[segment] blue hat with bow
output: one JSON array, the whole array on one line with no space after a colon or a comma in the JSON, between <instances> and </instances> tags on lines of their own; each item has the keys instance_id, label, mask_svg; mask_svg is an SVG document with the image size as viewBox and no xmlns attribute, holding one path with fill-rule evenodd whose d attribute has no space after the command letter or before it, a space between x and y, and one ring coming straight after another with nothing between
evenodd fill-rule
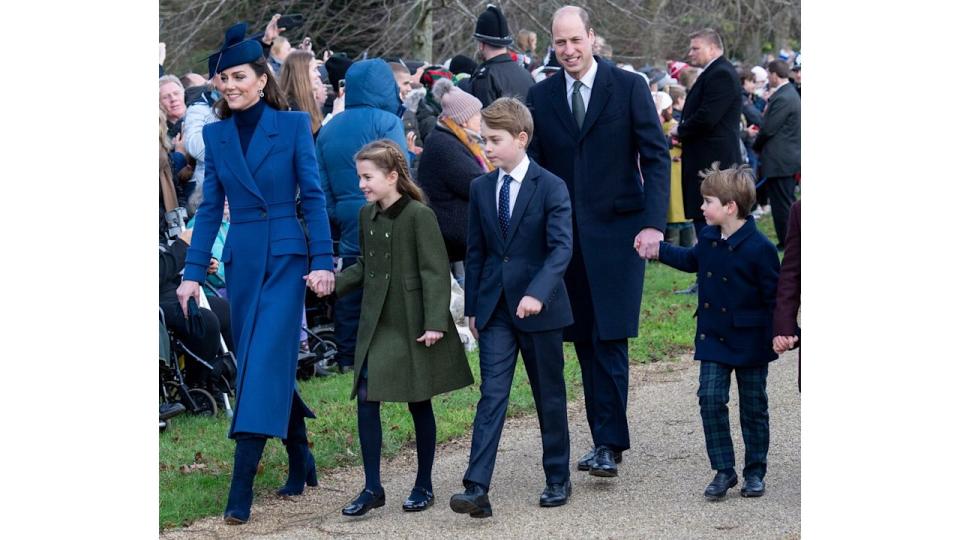
<instances>
[{"instance_id":1,"label":"blue hat with bow","mask_svg":"<svg viewBox=\"0 0 960 540\"><path fill-rule=\"evenodd\" d=\"M208 57L208 69L210 77L229 68L255 61L263 56L263 47L257 39L244 39L247 27L246 23L238 23L227 29L223 43L220 49Z\"/></svg>"}]
</instances>

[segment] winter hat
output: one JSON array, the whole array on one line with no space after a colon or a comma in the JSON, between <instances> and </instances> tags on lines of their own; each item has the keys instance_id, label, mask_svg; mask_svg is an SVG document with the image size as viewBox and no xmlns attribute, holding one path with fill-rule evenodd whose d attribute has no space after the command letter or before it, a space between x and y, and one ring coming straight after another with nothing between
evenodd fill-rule
<instances>
[{"instance_id":1,"label":"winter hat","mask_svg":"<svg viewBox=\"0 0 960 540\"><path fill-rule=\"evenodd\" d=\"M484 43L497 47L506 47L512 44L513 40L510 34L507 21L500 8L492 4L488 4L485 10L478 17L475 31L474 38Z\"/></svg>"},{"instance_id":2,"label":"winter hat","mask_svg":"<svg viewBox=\"0 0 960 540\"><path fill-rule=\"evenodd\" d=\"M690 66L686 63L681 61L668 61L667 64L669 76L675 79L678 78L683 69L684 69Z\"/></svg>"},{"instance_id":3,"label":"winter hat","mask_svg":"<svg viewBox=\"0 0 960 540\"><path fill-rule=\"evenodd\" d=\"M425 69L420 80L421 85L431 90L436 82L441 79L452 79L454 74L440 66L430 66Z\"/></svg>"},{"instance_id":4,"label":"winter hat","mask_svg":"<svg viewBox=\"0 0 960 540\"><path fill-rule=\"evenodd\" d=\"M543 71L559 71L562 67L557 59L556 54L552 47L548 49L548 60L543 67Z\"/></svg>"},{"instance_id":5,"label":"winter hat","mask_svg":"<svg viewBox=\"0 0 960 540\"><path fill-rule=\"evenodd\" d=\"M669 94L659 91L652 94L653 99L656 106L658 114L662 112L671 106L672 106L673 102Z\"/></svg>"},{"instance_id":6,"label":"winter hat","mask_svg":"<svg viewBox=\"0 0 960 540\"><path fill-rule=\"evenodd\" d=\"M343 55L336 54L327 59L324 65L326 68L330 82L330 83L336 91L340 81L344 79L346 72L353 63L350 59Z\"/></svg>"},{"instance_id":7,"label":"winter hat","mask_svg":"<svg viewBox=\"0 0 960 540\"><path fill-rule=\"evenodd\" d=\"M465 55L456 55L450 60L449 69L454 75L464 73L470 75L472 75L477 68L477 63Z\"/></svg>"},{"instance_id":8,"label":"winter hat","mask_svg":"<svg viewBox=\"0 0 960 540\"><path fill-rule=\"evenodd\" d=\"M434 97L441 105L442 109L439 118L450 118L458 124L464 124L473 116L480 113L482 109L482 104L479 99L455 86L449 79L441 78L434 83L432 90Z\"/></svg>"}]
</instances>

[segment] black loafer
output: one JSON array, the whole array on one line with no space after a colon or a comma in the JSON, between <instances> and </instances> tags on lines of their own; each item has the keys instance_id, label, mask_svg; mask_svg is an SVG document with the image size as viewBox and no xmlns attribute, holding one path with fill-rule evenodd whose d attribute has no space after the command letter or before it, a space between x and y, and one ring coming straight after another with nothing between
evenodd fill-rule
<instances>
[{"instance_id":1,"label":"black loafer","mask_svg":"<svg viewBox=\"0 0 960 540\"><path fill-rule=\"evenodd\" d=\"M618 476L618 471L614 456L614 452L608 447L601 445L596 448L595 456L590 468L589 474L593 476L602 477L614 477Z\"/></svg>"},{"instance_id":2,"label":"black loafer","mask_svg":"<svg viewBox=\"0 0 960 540\"><path fill-rule=\"evenodd\" d=\"M351 517L362 516L372 509L381 507L385 505L385 492L382 491L378 494L368 489L364 489L354 500L342 509L342 514Z\"/></svg>"},{"instance_id":3,"label":"black loafer","mask_svg":"<svg viewBox=\"0 0 960 540\"><path fill-rule=\"evenodd\" d=\"M577 469L580 471L589 471L594 460L596 449L592 449L581 457L577 464ZM614 458L614 462L617 464L621 463L622 459L622 452L618 451L613 452Z\"/></svg>"},{"instance_id":4,"label":"black loafer","mask_svg":"<svg viewBox=\"0 0 960 540\"><path fill-rule=\"evenodd\" d=\"M414 487L409 497L403 502L402 509L407 512L415 512L422 511L432 506L434 502L434 494L422 487Z\"/></svg>"},{"instance_id":5,"label":"black loafer","mask_svg":"<svg viewBox=\"0 0 960 540\"><path fill-rule=\"evenodd\" d=\"M567 503L569 497L572 491L572 487L569 480L562 484L548 484L541 495L539 503L541 507L554 507L561 506Z\"/></svg>"},{"instance_id":6,"label":"black loafer","mask_svg":"<svg viewBox=\"0 0 960 540\"><path fill-rule=\"evenodd\" d=\"M453 495L450 500L450 508L457 513L466 513L475 518L483 518L492 517L492 509L486 492L482 487L475 485L471 485L465 493Z\"/></svg>"},{"instance_id":7,"label":"black loafer","mask_svg":"<svg viewBox=\"0 0 960 540\"><path fill-rule=\"evenodd\" d=\"M765 492L765 486L764 482L761 478L754 476L745 477L744 484L740 492L742 497L761 497Z\"/></svg>"},{"instance_id":8,"label":"black loafer","mask_svg":"<svg viewBox=\"0 0 960 540\"><path fill-rule=\"evenodd\" d=\"M736 473L731 473L718 471L713 480L707 487L704 493L705 498L712 501L717 501L723 498L726 494L728 489L732 488L737 484L738 480Z\"/></svg>"}]
</instances>

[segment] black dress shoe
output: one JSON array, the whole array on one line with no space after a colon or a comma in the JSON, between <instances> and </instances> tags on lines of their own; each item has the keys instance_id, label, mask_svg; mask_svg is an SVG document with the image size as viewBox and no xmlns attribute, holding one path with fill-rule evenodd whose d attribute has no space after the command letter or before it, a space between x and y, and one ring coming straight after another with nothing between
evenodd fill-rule
<instances>
[{"instance_id":1,"label":"black dress shoe","mask_svg":"<svg viewBox=\"0 0 960 540\"><path fill-rule=\"evenodd\" d=\"M577 469L580 471L589 471L595 456L595 449L591 449L588 453L584 454L577 463ZM618 464L622 462L622 452L618 451L613 452L614 458L614 462Z\"/></svg>"},{"instance_id":2,"label":"black dress shoe","mask_svg":"<svg viewBox=\"0 0 960 540\"><path fill-rule=\"evenodd\" d=\"M548 484L541 495L539 503L541 507L556 507L566 504L569 497L572 491L572 487L569 480L562 484Z\"/></svg>"},{"instance_id":3,"label":"black dress shoe","mask_svg":"<svg viewBox=\"0 0 960 540\"><path fill-rule=\"evenodd\" d=\"M409 497L404 502L402 506L403 511L414 512L422 511L433 505L434 501L434 496L432 492L420 486L413 488Z\"/></svg>"},{"instance_id":4,"label":"black dress shoe","mask_svg":"<svg viewBox=\"0 0 960 540\"><path fill-rule=\"evenodd\" d=\"M453 495L450 500L450 506L453 511L457 513L468 513L470 517L479 518L483 518L492 517L492 509L486 492L482 487L475 485L470 485L465 493Z\"/></svg>"},{"instance_id":5,"label":"black dress shoe","mask_svg":"<svg viewBox=\"0 0 960 540\"><path fill-rule=\"evenodd\" d=\"M604 477L614 477L618 476L618 471L613 451L608 447L601 445L596 448L595 456L590 468L589 474L593 476Z\"/></svg>"},{"instance_id":6,"label":"black dress shoe","mask_svg":"<svg viewBox=\"0 0 960 540\"><path fill-rule=\"evenodd\" d=\"M357 497L342 509L342 514L350 517L362 516L372 509L381 507L385 505L385 492L381 490L378 494L368 489L364 489Z\"/></svg>"},{"instance_id":7,"label":"black dress shoe","mask_svg":"<svg viewBox=\"0 0 960 540\"><path fill-rule=\"evenodd\" d=\"M714 479L707 487L704 493L705 498L712 501L717 501L723 498L726 494L727 490L733 487L737 484L738 480L736 473L718 471Z\"/></svg>"},{"instance_id":8,"label":"black dress shoe","mask_svg":"<svg viewBox=\"0 0 960 540\"><path fill-rule=\"evenodd\" d=\"M765 492L765 486L764 482L761 478L754 476L745 477L744 484L740 492L742 497L761 497Z\"/></svg>"}]
</instances>

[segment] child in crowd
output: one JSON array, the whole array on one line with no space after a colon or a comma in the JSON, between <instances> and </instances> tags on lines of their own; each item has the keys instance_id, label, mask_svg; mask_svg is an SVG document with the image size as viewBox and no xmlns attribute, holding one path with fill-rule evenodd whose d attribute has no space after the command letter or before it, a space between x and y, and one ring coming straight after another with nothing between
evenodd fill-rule
<instances>
[{"instance_id":1,"label":"child in crowd","mask_svg":"<svg viewBox=\"0 0 960 540\"><path fill-rule=\"evenodd\" d=\"M769 439L769 420L766 387L768 363L778 357L772 349L772 321L780 264L776 248L757 227L749 212L755 201L754 175L747 164L721 171L715 162L705 174L700 190L704 200L701 206L707 225L701 232L699 244L692 248L680 248L661 241L656 257L665 264L685 272L697 272L699 285L695 347L695 359L700 361L700 383L698 394L707 450L712 468L718 472L703 494L709 500L720 500L738 481L727 407L731 374L736 371L739 396L741 429L745 445L744 485L740 494L745 497L758 497L764 495Z\"/></svg>"},{"instance_id":2,"label":"child in crowd","mask_svg":"<svg viewBox=\"0 0 960 540\"><path fill-rule=\"evenodd\" d=\"M423 511L434 502L431 474L436 442L436 426L431 403L433 396L473 384L472 374L450 311L450 273L446 251L435 215L424 203L424 196L410 175L404 150L395 142L383 138L366 144L355 156L360 189L368 202L360 211L360 255L355 263L336 277L336 293L340 295L362 287L363 292L355 358L353 394L358 400L358 429L365 476L365 489L341 511L345 516L359 516L385 504L385 494L380 478L382 431L380 420L380 401L406 402L413 418L416 435L418 471L414 488L402 507L404 511Z\"/></svg>"},{"instance_id":3,"label":"child in crowd","mask_svg":"<svg viewBox=\"0 0 960 540\"><path fill-rule=\"evenodd\" d=\"M492 508L488 497L501 433L505 420L518 350L522 355L537 408L543 446L542 462L547 484L538 501L543 508L564 505L570 496L569 442L563 356L563 328L573 323L573 316L563 277L573 253L571 202L565 182L530 159L525 152L535 127L529 110L515 98L499 98L481 112L486 156L497 169L473 180L470 188L466 261L465 314L480 348L481 396L474 421L469 465L462 481L466 492L454 495L450 501L451 510L478 518L492 517Z\"/></svg>"},{"instance_id":4,"label":"child in crowd","mask_svg":"<svg viewBox=\"0 0 960 540\"><path fill-rule=\"evenodd\" d=\"M654 92L654 102L657 107L664 134L667 139L671 159L670 194L667 218L667 228L665 232L665 240L670 243L684 247L692 246L695 242L696 237L693 225L691 220L686 219L683 207L683 197L681 179L681 149L679 140L669 135L670 131L679 123L673 116L673 100L667 92Z\"/></svg>"}]
</instances>

